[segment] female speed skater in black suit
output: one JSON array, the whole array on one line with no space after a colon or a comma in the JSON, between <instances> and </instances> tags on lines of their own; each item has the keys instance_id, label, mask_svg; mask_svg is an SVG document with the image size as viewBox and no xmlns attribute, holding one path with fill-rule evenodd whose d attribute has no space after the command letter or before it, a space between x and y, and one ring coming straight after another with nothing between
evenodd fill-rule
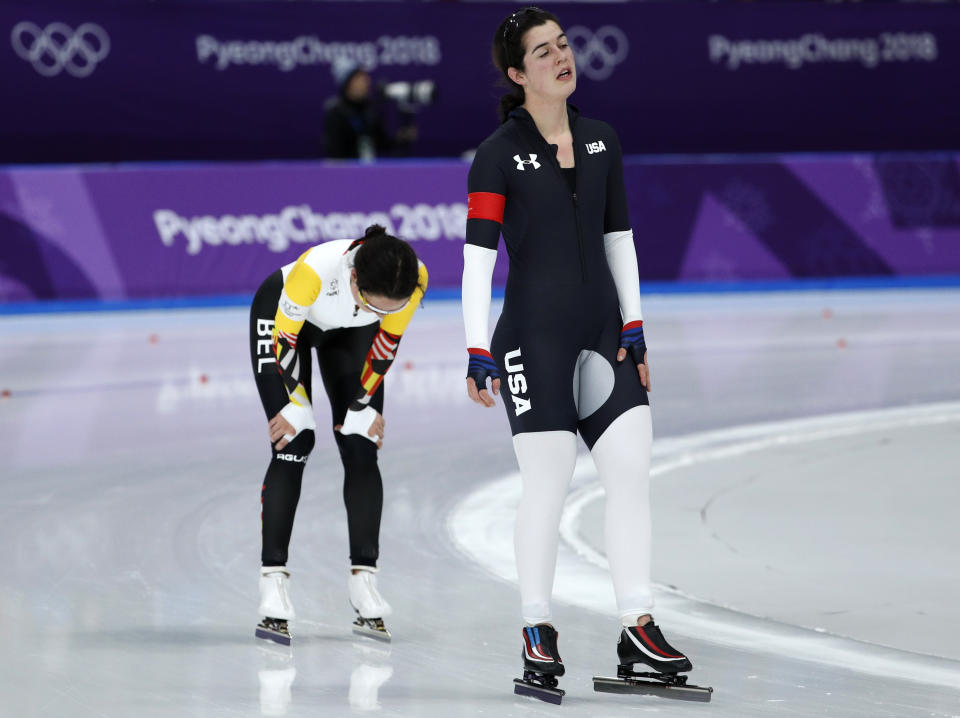
<instances>
[{"instance_id":1,"label":"female speed skater in black suit","mask_svg":"<svg viewBox=\"0 0 960 718\"><path fill-rule=\"evenodd\" d=\"M500 100L501 126L478 147L468 178L468 215L462 295L469 356L467 387L471 399L487 408L495 403L491 395L502 391L524 488L515 524L515 549L521 596L524 678L516 690L559 703L556 677L564 674L550 607L562 508L575 465L578 431L590 450L606 492L605 541L621 623L618 655L621 666L646 663L659 675L674 676L693 668L685 655L668 645L651 615L649 471L652 437L649 401L650 374L643 332L637 258L629 220L619 139L609 124L584 117L566 100L576 87L576 64L566 36L554 14L530 6L512 14L498 26L493 43L493 60L512 90ZM510 261L503 311L489 344L488 327L492 274L501 232Z\"/></svg>"}]
</instances>

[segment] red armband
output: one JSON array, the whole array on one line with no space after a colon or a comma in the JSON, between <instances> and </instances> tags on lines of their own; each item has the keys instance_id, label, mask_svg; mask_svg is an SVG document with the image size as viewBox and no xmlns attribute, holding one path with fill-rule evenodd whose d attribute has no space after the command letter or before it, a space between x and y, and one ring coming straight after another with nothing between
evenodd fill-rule
<instances>
[{"instance_id":1,"label":"red armband","mask_svg":"<svg viewBox=\"0 0 960 718\"><path fill-rule=\"evenodd\" d=\"M468 194L468 210L467 215L468 219L485 219L494 221L498 223L502 223L506 197L500 194L485 192L474 192Z\"/></svg>"}]
</instances>

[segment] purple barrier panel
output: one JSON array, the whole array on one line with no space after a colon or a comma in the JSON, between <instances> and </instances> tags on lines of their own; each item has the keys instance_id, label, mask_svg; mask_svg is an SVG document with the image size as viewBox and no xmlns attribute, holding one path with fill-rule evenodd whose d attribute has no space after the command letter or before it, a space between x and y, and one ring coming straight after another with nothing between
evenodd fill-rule
<instances>
[{"instance_id":1,"label":"purple barrier panel","mask_svg":"<svg viewBox=\"0 0 960 718\"><path fill-rule=\"evenodd\" d=\"M502 3L248 2L235 4L128 3L7 0L0 9L0 107L0 162L320 157L324 99L336 93L329 67L338 58L350 58L370 68L376 80L435 80L438 102L421 113L415 155L456 156L475 146L496 127L497 74L489 60L493 31L511 6ZM578 60L578 88L573 100L584 113L613 123L627 153L692 152L939 150L960 148L960 96L955 89L960 70L960 13L953 4L913 4L768 3L565 3L556 7Z\"/></svg>"},{"instance_id":2,"label":"purple barrier panel","mask_svg":"<svg viewBox=\"0 0 960 718\"><path fill-rule=\"evenodd\" d=\"M0 299L177 297L252 292L263 278L317 242L360 236L366 226L376 222L409 241L429 268L432 287L459 287L466 214L466 162L432 162L371 165L310 163L0 170ZM917 157L787 157L753 161L654 162L647 158L626 158L625 175L642 279L653 280L751 280L960 274L960 170L956 156ZM502 250L494 280L498 286L505 281L506 257Z\"/></svg>"},{"instance_id":3,"label":"purple barrier panel","mask_svg":"<svg viewBox=\"0 0 960 718\"><path fill-rule=\"evenodd\" d=\"M708 161L658 164L649 160L626 159L625 175L640 259L640 276L650 279L725 280L955 274L960 272L960 180L956 157L875 158L866 156L839 157L795 157L776 160Z\"/></svg>"},{"instance_id":4,"label":"purple barrier panel","mask_svg":"<svg viewBox=\"0 0 960 718\"><path fill-rule=\"evenodd\" d=\"M2 206L16 205L7 215L31 228L38 244L53 246L84 270L98 297L113 298L216 294L252 291L264 277L311 246L327 240L362 236L365 227L376 222L411 242L430 272L432 286L459 285L466 214L465 191L467 164L450 162L426 165L254 165L76 170L14 170L0 173ZM36 296L90 296L68 284L34 282ZM14 249L14 257L5 260L5 267L33 266L28 254ZM61 272L62 260L47 256L45 263L51 273ZM30 205L43 207L44 216L31 213ZM502 262L496 280L506 278Z\"/></svg>"}]
</instances>

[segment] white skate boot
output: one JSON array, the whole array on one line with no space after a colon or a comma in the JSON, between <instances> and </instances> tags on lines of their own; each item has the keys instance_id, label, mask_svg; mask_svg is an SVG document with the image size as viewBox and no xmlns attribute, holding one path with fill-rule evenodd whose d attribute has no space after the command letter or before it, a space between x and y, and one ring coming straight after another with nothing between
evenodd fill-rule
<instances>
[{"instance_id":1,"label":"white skate boot","mask_svg":"<svg viewBox=\"0 0 960 718\"><path fill-rule=\"evenodd\" d=\"M392 612L390 605L384 600L377 589L376 580L376 568L365 566L352 566L348 581L350 601L358 615L353 628L354 633L372 637L379 640L390 641L391 635L384 625L383 618L389 616Z\"/></svg>"},{"instance_id":2,"label":"white skate boot","mask_svg":"<svg viewBox=\"0 0 960 718\"><path fill-rule=\"evenodd\" d=\"M283 645L291 646L291 639L286 622L296 616L288 592L290 574L284 566L261 567L259 583L260 600L259 612L264 618L258 626L255 633L256 637L274 641Z\"/></svg>"}]
</instances>

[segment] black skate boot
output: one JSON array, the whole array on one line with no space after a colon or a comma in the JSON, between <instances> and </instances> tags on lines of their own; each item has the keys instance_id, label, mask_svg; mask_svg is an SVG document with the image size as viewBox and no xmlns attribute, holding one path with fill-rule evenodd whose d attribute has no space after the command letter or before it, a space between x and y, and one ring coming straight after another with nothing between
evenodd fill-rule
<instances>
[{"instance_id":1,"label":"black skate boot","mask_svg":"<svg viewBox=\"0 0 960 718\"><path fill-rule=\"evenodd\" d=\"M672 674L690 671L693 667L687 657L669 645L655 622L651 621L644 626L631 626L623 629L618 642L617 651L621 666L639 663L645 663L659 673Z\"/></svg>"},{"instance_id":2,"label":"black skate boot","mask_svg":"<svg viewBox=\"0 0 960 718\"><path fill-rule=\"evenodd\" d=\"M564 675L565 669L557 649L557 632L551 625L545 623L523 629L523 649L524 673L522 679L514 679L514 694L528 696L559 705L565 692L557 687L557 677Z\"/></svg>"},{"instance_id":3,"label":"black skate boot","mask_svg":"<svg viewBox=\"0 0 960 718\"><path fill-rule=\"evenodd\" d=\"M623 628L618 642L617 651L619 659L617 678L594 677L594 690L600 692L649 694L684 700L707 702L711 700L712 689L687 684L687 677L678 674L692 670L692 664L686 656L669 645L655 622L651 621L643 626L632 626ZM652 668L653 671L636 672L637 664Z\"/></svg>"}]
</instances>

